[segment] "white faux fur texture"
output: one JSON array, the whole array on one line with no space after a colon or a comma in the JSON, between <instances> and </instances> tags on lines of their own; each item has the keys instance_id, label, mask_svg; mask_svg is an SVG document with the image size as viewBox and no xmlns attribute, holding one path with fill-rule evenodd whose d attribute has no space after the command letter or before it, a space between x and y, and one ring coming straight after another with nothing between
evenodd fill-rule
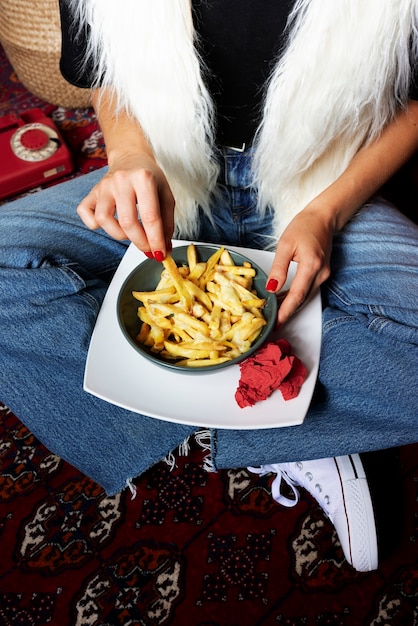
<instances>
[{"instance_id":1,"label":"white faux fur texture","mask_svg":"<svg viewBox=\"0 0 418 626\"><path fill-rule=\"evenodd\" d=\"M276 208L276 232L280 232L292 216L329 185L343 172L361 145L368 141L375 139L399 107L407 104L411 75L411 37L416 47L417 2L410 0L298 0L294 8L288 45L271 78L266 99L264 116L257 141L256 162L256 181L259 191L260 208L270 203Z\"/></svg>"},{"instance_id":2,"label":"white faux fur texture","mask_svg":"<svg viewBox=\"0 0 418 626\"><path fill-rule=\"evenodd\" d=\"M377 136L398 108L406 105L411 77L411 63L417 51L418 0L296 0L290 20L288 46L277 63L267 87L262 123L257 134L254 164L254 184L259 190L260 212L269 204L275 209L274 231L276 239L294 215L341 174L361 145ZM69 0L80 17L91 25L90 49L103 83L114 91L119 109L125 108L137 119L149 139L157 158L167 175L176 198L176 217L177 235L191 237L196 233L196 206L207 207L208 196L216 181L217 167L214 158L213 103L203 81L204 65L196 50L190 0Z\"/></svg>"}]
</instances>

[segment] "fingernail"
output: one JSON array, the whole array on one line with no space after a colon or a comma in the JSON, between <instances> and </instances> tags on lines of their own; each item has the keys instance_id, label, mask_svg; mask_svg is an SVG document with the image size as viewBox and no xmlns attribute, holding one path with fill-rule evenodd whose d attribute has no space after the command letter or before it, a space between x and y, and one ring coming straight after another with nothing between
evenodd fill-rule
<instances>
[{"instance_id":1,"label":"fingernail","mask_svg":"<svg viewBox=\"0 0 418 626\"><path fill-rule=\"evenodd\" d=\"M278 282L276 279L272 278L270 278L266 286L267 291L271 292L275 292L276 291L278 286Z\"/></svg>"},{"instance_id":2,"label":"fingernail","mask_svg":"<svg viewBox=\"0 0 418 626\"><path fill-rule=\"evenodd\" d=\"M164 260L164 255L162 251L155 251L154 253L154 257L156 261L161 262Z\"/></svg>"},{"instance_id":3,"label":"fingernail","mask_svg":"<svg viewBox=\"0 0 418 626\"><path fill-rule=\"evenodd\" d=\"M150 251L146 251L148 252L144 252L145 256L150 259L154 257L153 253Z\"/></svg>"}]
</instances>

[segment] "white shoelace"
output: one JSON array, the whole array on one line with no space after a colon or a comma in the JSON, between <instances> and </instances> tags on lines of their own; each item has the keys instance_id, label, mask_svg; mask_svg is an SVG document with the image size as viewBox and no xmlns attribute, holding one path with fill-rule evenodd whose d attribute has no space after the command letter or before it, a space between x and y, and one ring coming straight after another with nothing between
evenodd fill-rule
<instances>
[{"instance_id":1,"label":"white shoelace","mask_svg":"<svg viewBox=\"0 0 418 626\"><path fill-rule=\"evenodd\" d=\"M260 467L248 467L248 470L261 476L271 473L276 474L271 486L272 498L278 503L288 508L294 507L299 501L300 496L295 484L285 471L281 469L279 465L265 465ZM284 495L281 490L283 482L291 489L295 498L290 498Z\"/></svg>"}]
</instances>

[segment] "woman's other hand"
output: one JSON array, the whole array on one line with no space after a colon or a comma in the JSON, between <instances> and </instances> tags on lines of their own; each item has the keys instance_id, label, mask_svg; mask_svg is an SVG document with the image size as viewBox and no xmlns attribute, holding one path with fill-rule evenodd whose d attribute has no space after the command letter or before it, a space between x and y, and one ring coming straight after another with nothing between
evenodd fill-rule
<instances>
[{"instance_id":1,"label":"woman's other hand","mask_svg":"<svg viewBox=\"0 0 418 626\"><path fill-rule=\"evenodd\" d=\"M295 276L287 294L281 303L278 314L278 323L283 324L300 308L307 299L330 275L330 260L334 228L332 222L319 212L308 206L293 219L285 230L278 243L274 260L267 283L268 291L280 292L287 278L290 263L294 260L298 265Z\"/></svg>"},{"instance_id":2,"label":"woman's other hand","mask_svg":"<svg viewBox=\"0 0 418 626\"><path fill-rule=\"evenodd\" d=\"M329 277L330 271L329 267L333 235L342 228L358 209L389 180L391 176L415 154L418 148L418 101L410 101L408 107L400 110L375 141L361 148L338 179L327 188L293 219L278 242L276 254L267 285L269 291L279 292L285 282L289 265L292 260L299 264L296 274L288 294L281 304L279 311L279 323L284 323L304 303L311 292L318 287Z\"/></svg>"}]
</instances>

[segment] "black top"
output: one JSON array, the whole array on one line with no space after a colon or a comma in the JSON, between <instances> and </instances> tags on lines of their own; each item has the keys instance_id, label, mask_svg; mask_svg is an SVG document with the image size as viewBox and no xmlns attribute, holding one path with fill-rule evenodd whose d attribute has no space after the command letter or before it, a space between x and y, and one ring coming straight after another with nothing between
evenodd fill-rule
<instances>
[{"instance_id":1,"label":"black top","mask_svg":"<svg viewBox=\"0 0 418 626\"><path fill-rule=\"evenodd\" d=\"M219 120L219 143L227 145L237 145L251 140L259 122L263 88L279 55L288 16L295 0L264 0L260 1L248 0L197 0L193 2L195 26L200 38L200 52L210 71L207 81L208 86L216 104Z\"/></svg>"},{"instance_id":2,"label":"black top","mask_svg":"<svg viewBox=\"0 0 418 626\"><path fill-rule=\"evenodd\" d=\"M284 44L286 21L295 0L193 0L193 12L199 50L208 68L207 85L216 105L218 131L217 136L219 144L237 146L245 142L250 143L260 120L260 107L263 95L263 87ZM73 18L65 0L59 0L60 4L62 35L61 71L66 80L79 87L89 88L95 79L92 65L83 63L86 53L87 26L79 28L73 24ZM418 99L418 84L411 92L411 98Z\"/></svg>"},{"instance_id":3,"label":"black top","mask_svg":"<svg viewBox=\"0 0 418 626\"><path fill-rule=\"evenodd\" d=\"M67 81L76 86L82 88L90 88L94 81L93 65L85 62L88 33L88 28L86 24L81 26L76 23L68 5L67 0L59 0L62 38L61 49L60 69L63 76Z\"/></svg>"}]
</instances>

